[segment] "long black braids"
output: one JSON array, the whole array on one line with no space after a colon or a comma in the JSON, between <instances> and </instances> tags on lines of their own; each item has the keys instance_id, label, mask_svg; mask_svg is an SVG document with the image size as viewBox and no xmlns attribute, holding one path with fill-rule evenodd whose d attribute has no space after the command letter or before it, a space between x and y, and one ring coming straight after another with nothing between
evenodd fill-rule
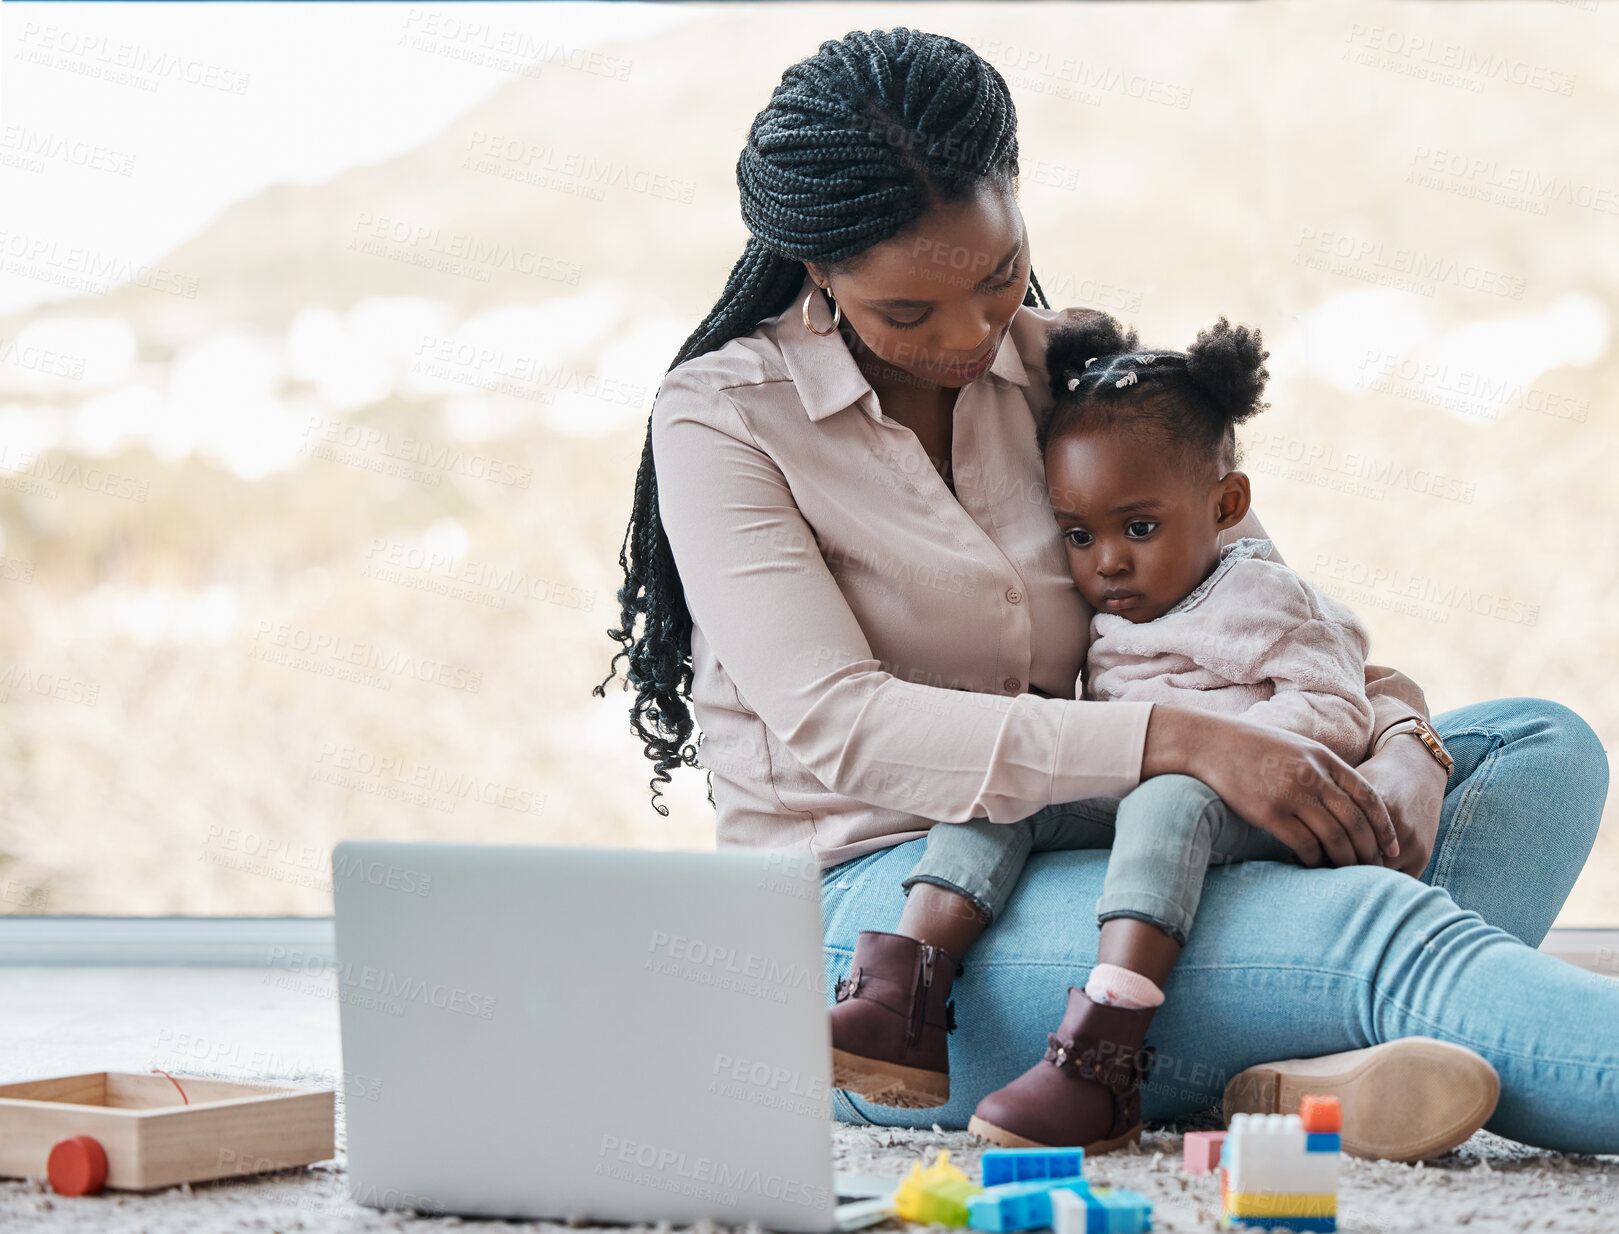
<instances>
[{"instance_id":1,"label":"long black braids","mask_svg":"<svg viewBox=\"0 0 1619 1234\"><path fill-rule=\"evenodd\" d=\"M988 179L1015 190L1019 164L1015 109L1006 83L994 66L956 39L898 27L823 41L815 55L785 70L768 106L756 116L736 165L742 217L751 234L717 304L681 347L670 368L718 348L786 309L805 278L806 260L838 273L869 247L889 238L936 204L969 197ZM633 511L618 559L626 578L618 593L622 625L606 633L622 645L594 694L601 698L622 657L630 660L625 682L636 689L630 724L653 763L652 805L662 815L658 791L676 765L699 766L690 737L691 617L660 517L650 420L636 479ZM1032 269L1024 304L1049 307Z\"/></svg>"}]
</instances>

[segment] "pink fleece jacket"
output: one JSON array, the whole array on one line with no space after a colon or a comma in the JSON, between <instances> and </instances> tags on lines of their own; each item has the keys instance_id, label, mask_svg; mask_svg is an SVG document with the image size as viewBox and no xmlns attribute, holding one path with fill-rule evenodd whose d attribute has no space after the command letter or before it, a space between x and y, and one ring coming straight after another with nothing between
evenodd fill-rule
<instances>
[{"instance_id":1,"label":"pink fleece jacket","mask_svg":"<svg viewBox=\"0 0 1619 1234\"><path fill-rule=\"evenodd\" d=\"M1375 718L1363 684L1370 637L1349 607L1319 592L1285 564L1270 560L1271 540L1245 536L1224 547L1212 573L1171 609L1151 622L1133 623L1120 614L1099 612L1093 616L1090 645L1079 685L1083 697L1107 701L1154 701L1207 709L1281 727L1321 742L1354 767L1366 757Z\"/></svg>"}]
</instances>

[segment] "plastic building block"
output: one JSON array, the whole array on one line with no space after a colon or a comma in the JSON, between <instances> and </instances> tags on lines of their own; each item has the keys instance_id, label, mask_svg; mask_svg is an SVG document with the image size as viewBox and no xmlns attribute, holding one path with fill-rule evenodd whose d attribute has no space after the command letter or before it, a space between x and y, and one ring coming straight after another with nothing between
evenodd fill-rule
<instances>
[{"instance_id":1,"label":"plastic building block","mask_svg":"<svg viewBox=\"0 0 1619 1234\"><path fill-rule=\"evenodd\" d=\"M973 1182L957 1167L949 1163L949 1150L941 1150L938 1159L925 1169L917 1162L895 1190L893 1198L894 1213L907 1221L964 1227L968 1221L967 1200L985 1189Z\"/></svg>"},{"instance_id":2,"label":"plastic building block","mask_svg":"<svg viewBox=\"0 0 1619 1234\"><path fill-rule=\"evenodd\" d=\"M1279 1194L1267 1192L1250 1193L1229 1193L1226 1200L1229 1207L1245 1218L1266 1219L1273 1217L1327 1217L1336 1215L1336 1196L1330 1195Z\"/></svg>"},{"instance_id":3,"label":"plastic building block","mask_svg":"<svg viewBox=\"0 0 1619 1234\"><path fill-rule=\"evenodd\" d=\"M1150 1201L1141 1193L1121 1188L1092 1187L1085 1193L1067 1189L1054 1189L1051 1193L1053 1234L1141 1234L1152 1229Z\"/></svg>"},{"instance_id":4,"label":"plastic building block","mask_svg":"<svg viewBox=\"0 0 1619 1234\"><path fill-rule=\"evenodd\" d=\"M981 1177L985 1186L1036 1179L1078 1178L1083 1176L1084 1148L1076 1147L1057 1149L991 1149L984 1152L981 1159Z\"/></svg>"},{"instance_id":5,"label":"plastic building block","mask_svg":"<svg viewBox=\"0 0 1619 1234\"><path fill-rule=\"evenodd\" d=\"M1265 1192L1281 1195L1296 1194L1311 1195L1336 1194L1340 1154L1335 1151L1309 1151L1304 1130L1297 1115L1234 1115L1222 1153L1221 1169L1225 1187L1233 1194Z\"/></svg>"},{"instance_id":6,"label":"plastic building block","mask_svg":"<svg viewBox=\"0 0 1619 1234\"><path fill-rule=\"evenodd\" d=\"M1002 1232L1038 1229L1052 1225L1052 1198L1054 1191L1063 1190L1084 1194L1090 1193L1090 1188L1083 1178L1037 1179L997 1184L969 1198L967 1205L971 1227L978 1230Z\"/></svg>"},{"instance_id":7,"label":"plastic building block","mask_svg":"<svg viewBox=\"0 0 1619 1234\"><path fill-rule=\"evenodd\" d=\"M1205 1174L1213 1172L1219 1166L1222 1147L1228 1132L1218 1131L1214 1132L1187 1132L1184 1138L1183 1153L1183 1168L1190 1173Z\"/></svg>"},{"instance_id":8,"label":"plastic building block","mask_svg":"<svg viewBox=\"0 0 1619 1234\"><path fill-rule=\"evenodd\" d=\"M1301 1098L1299 1116L1306 1132L1315 1133L1336 1133L1342 1131L1342 1113L1338 1097L1307 1094Z\"/></svg>"},{"instance_id":9,"label":"plastic building block","mask_svg":"<svg viewBox=\"0 0 1619 1234\"><path fill-rule=\"evenodd\" d=\"M1307 1131L1303 1115L1234 1115L1220 1157L1222 1230L1251 1226L1313 1231L1335 1231L1336 1225L1341 1113L1336 1099L1307 1095L1301 1104L1315 1129Z\"/></svg>"}]
</instances>

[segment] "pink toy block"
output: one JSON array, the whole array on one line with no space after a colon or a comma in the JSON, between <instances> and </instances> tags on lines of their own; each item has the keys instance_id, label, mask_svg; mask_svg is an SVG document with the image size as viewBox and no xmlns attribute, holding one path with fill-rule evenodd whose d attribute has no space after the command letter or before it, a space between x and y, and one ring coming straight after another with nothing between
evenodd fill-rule
<instances>
[{"instance_id":1,"label":"pink toy block","mask_svg":"<svg viewBox=\"0 0 1619 1234\"><path fill-rule=\"evenodd\" d=\"M1208 1132L1187 1132L1184 1138L1183 1167L1188 1173L1207 1174L1218 1168L1223 1144L1228 1132L1223 1130Z\"/></svg>"}]
</instances>

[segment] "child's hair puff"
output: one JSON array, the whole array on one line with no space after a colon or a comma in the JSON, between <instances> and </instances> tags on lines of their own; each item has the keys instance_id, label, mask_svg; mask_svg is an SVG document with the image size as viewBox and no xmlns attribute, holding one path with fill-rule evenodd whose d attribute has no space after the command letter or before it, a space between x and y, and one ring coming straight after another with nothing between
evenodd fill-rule
<instances>
[{"instance_id":1,"label":"child's hair puff","mask_svg":"<svg viewBox=\"0 0 1619 1234\"><path fill-rule=\"evenodd\" d=\"M1243 325L1232 326L1223 314L1212 328L1199 331L1196 339L1185 351L1185 364L1188 375L1232 424L1241 423L1269 405L1259 401L1269 375L1263 363L1270 353L1263 348L1260 330Z\"/></svg>"},{"instance_id":2,"label":"child's hair puff","mask_svg":"<svg viewBox=\"0 0 1619 1234\"><path fill-rule=\"evenodd\" d=\"M1104 313L1091 313L1056 328L1047 339L1046 362L1055 404L1036 434L1042 456L1053 438L1080 425L1128 429L1146 435L1157 431L1193 465L1216 461L1226 471L1237 465L1234 427L1269 406L1259 400L1269 376L1261 332L1245 325L1232 326L1224 315L1182 352L1139 348L1137 332Z\"/></svg>"}]
</instances>

